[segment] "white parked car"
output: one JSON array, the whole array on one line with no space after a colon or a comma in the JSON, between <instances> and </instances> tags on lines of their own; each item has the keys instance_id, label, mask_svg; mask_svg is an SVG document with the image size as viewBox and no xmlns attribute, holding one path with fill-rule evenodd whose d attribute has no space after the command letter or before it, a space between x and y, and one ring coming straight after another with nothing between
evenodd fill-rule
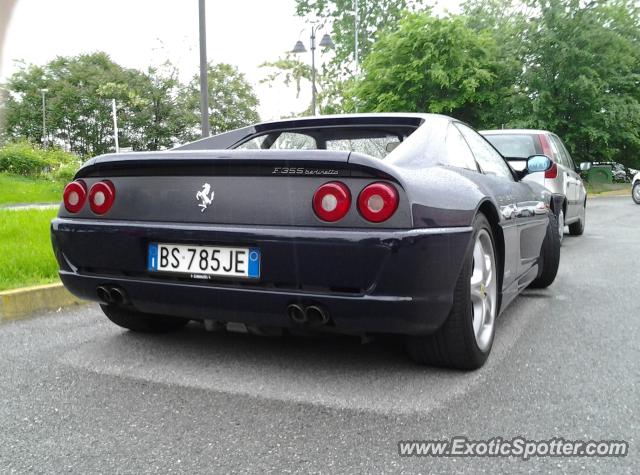
<instances>
[{"instance_id":1,"label":"white parked car","mask_svg":"<svg viewBox=\"0 0 640 475\"><path fill-rule=\"evenodd\" d=\"M522 170L525 166L527 157L538 154L544 154L552 160L554 166L543 174L531 174L523 179L530 181L534 181L545 187L553 193L564 196L563 203L560 209L554 209L558 223L560 237L562 241L565 225L568 225L570 234L576 236L584 233L586 218L586 205L587 195L585 187L579 173L580 169L575 164L571 156L560 138L554 133L543 130L519 129L502 129L500 130L487 130L479 132L508 160L514 170Z\"/></svg>"},{"instance_id":2,"label":"white parked car","mask_svg":"<svg viewBox=\"0 0 640 475\"><path fill-rule=\"evenodd\" d=\"M638 173L633 177L632 184L632 197L634 201L636 204L640 204L640 173Z\"/></svg>"}]
</instances>

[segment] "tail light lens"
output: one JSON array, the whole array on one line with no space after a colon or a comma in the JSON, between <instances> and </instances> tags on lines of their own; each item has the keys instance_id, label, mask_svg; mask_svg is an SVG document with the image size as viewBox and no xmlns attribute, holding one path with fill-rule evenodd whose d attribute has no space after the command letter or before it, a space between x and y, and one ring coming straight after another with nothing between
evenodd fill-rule
<instances>
[{"instance_id":1,"label":"tail light lens","mask_svg":"<svg viewBox=\"0 0 640 475\"><path fill-rule=\"evenodd\" d=\"M85 204L87 193L86 184L81 180L77 180L66 185L63 192L63 201L66 210L71 213L76 213L80 211Z\"/></svg>"},{"instance_id":2,"label":"tail light lens","mask_svg":"<svg viewBox=\"0 0 640 475\"><path fill-rule=\"evenodd\" d=\"M313 195L313 208L315 213L321 220L329 222L334 222L343 218L347 213L351 204L351 195L348 187L344 184L340 182L329 182L320 186Z\"/></svg>"},{"instance_id":3,"label":"tail light lens","mask_svg":"<svg viewBox=\"0 0 640 475\"><path fill-rule=\"evenodd\" d=\"M89 193L89 203L92 211L96 214L102 215L109 211L112 206L115 199L115 188L112 182L106 180L95 183L91 187Z\"/></svg>"},{"instance_id":4,"label":"tail light lens","mask_svg":"<svg viewBox=\"0 0 640 475\"><path fill-rule=\"evenodd\" d=\"M545 134L540 134L538 135L540 144L542 149L542 153L547 156L553 160L555 160L555 157L552 150L549 140Z\"/></svg>"},{"instance_id":5,"label":"tail light lens","mask_svg":"<svg viewBox=\"0 0 640 475\"><path fill-rule=\"evenodd\" d=\"M377 182L369 185L362 190L358 198L358 208L362 216L367 220L371 222L378 223L385 221L391 217L395 212L398 206L399 200L398 193L394 186L390 184L381 182Z\"/></svg>"},{"instance_id":6,"label":"tail light lens","mask_svg":"<svg viewBox=\"0 0 640 475\"><path fill-rule=\"evenodd\" d=\"M538 135L542 150L543 154L547 156L554 162L552 166L549 170L545 171L545 178L552 179L557 178L558 169L556 163L555 164L556 157L551 147L548 137L544 134L540 134Z\"/></svg>"},{"instance_id":7,"label":"tail light lens","mask_svg":"<svg viewBox=\"0 0 640 475\"><path fill-rule=\"evenodd\" d=\"M558 172L558 168L556 163L554 162L551 167L547 170L545 172L544 177L549 179L553 179L557 177Z\"/></svg>"}]
</instances>

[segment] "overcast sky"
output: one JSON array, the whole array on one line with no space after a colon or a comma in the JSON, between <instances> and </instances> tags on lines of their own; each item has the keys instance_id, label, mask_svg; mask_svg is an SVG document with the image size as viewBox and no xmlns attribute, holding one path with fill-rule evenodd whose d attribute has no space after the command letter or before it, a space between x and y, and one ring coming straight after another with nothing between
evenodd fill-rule
<instances>
[{"instance_id":1,"label":"overcast sky","mask_svg":"<svg viewBox=\"0 0 640 475\"><path fill-rule=\"evenodd\" d=\"M95 51L105 51L117 62L125 66L141 69L170 60L180 69L182 81L186 81L198 72L198 0L18 0L6 35L1 73L5 78L16 70L15 60L22 59L29 63L43 64L59 55L72 55ZM302 39L308 47L308 32L300 32L306 26L302 18L295 17L295 0L207 0L207 49L209 61L234 63L254 86L260 100L260 116L267 120L303 110L310 100L310 88L305 87L300 98L296 98L295 86L270 88L258 82L267 74L259 66L263 61L275 59L293 47L296 40ZM457 0L440 0L448 7L457 4ZM308 53L304 60L311 60Z\"/></svg>"}]
</instances>

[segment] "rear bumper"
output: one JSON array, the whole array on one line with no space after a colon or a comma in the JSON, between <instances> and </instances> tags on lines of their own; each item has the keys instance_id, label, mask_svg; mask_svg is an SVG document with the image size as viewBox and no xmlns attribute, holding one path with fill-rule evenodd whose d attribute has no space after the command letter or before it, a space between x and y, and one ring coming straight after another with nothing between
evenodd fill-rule
<instances>
[{"instance_id":1,"label":"rear bumper","mask_svg":"<svg viewBox=\"0 0 640 475\"><path fill-rule=\"evenodd\" d=\"M52 241L60 267L60 276L65 286L78 297L98 301L96 287L103 285L118 286L125 290L133 306L143 312L181 316L186 318L241 322L253 325L288 327L292 325L285 313L287 306L293 303L326 307L336 331L423 334L432 332L444 322L451 307L455 283L470 241L471 228L447 228L404 230L368 230L200 225L165 223L55 219L52 223ZM162 276L146 270L147 252L149 242L194 243L260 247L262 256L260 280L255 282L226 280L196 281L184 278Z\"/></svg>"}]
</instances>

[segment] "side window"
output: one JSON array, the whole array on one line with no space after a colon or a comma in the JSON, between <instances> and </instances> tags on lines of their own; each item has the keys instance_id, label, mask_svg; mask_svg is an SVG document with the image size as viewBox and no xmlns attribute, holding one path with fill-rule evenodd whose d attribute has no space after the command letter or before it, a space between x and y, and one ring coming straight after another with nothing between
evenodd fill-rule
<instances>
[{"instance_id":1,"label":"side window","mask_svg":"<svg viewBox=\"0 0 640 475\"><path fill-rule=\"evenodd\" d=\"M464 168L475 171L479 171L474 157L467 143L461 133L451 122L448 127L446 138L446 147L448 158L448 163L454 166Z\"/></svg>"},{"instance_id":2,"label":"side window","mask_svg":"<svg viewBox=\"0 0 640 475\"><path fill-rule=\"evenodd\" d=\"M461 132L468 144L482 170L486 174L491 174L509 179L513 182L513 175L511 169L502 156L483 138L475 131L461 123L456 123L456 126Z\"/></svg>"}]
</instances>

